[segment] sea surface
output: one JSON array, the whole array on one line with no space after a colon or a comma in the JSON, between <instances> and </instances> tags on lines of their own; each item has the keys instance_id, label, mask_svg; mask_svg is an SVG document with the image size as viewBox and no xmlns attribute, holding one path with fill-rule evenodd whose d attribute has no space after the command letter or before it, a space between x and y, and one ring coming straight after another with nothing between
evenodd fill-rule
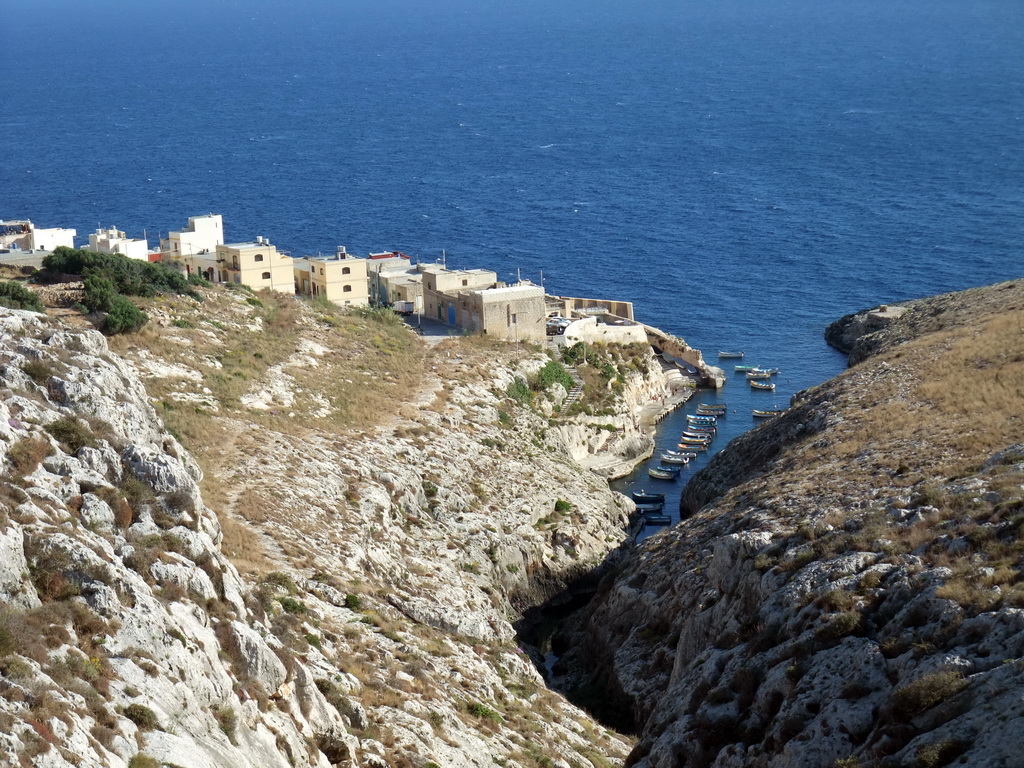
<instances>
[{"instance_id":1,"label":"sea surface","mask_svg":"<svg viewBox=\"0 0 1024 768\"><path fill-rule=\"evenodd\" d=\"M295 256L332 251L340 244L356 255L392 249L455 267L482 267L543 282L550 293L632 300L638 319L681 336L715 362L718 351L744 350L745 361L782 368L776 394L755 393L734 377L718 397L730 403L728 436L751 426L750 407L786 403L790 395L840 372L845 360L821 341L824 325L843 314L873 305L1021 277L1024 268L1024 4L1017 0L641 0L625 3L606 0L260 1L5 0L0 60L6 95L0 121L0 218L31 218L37 225L75 227L81 240L101 224L151 239L184 226L190 214L222 213L229 242L265 237ZM662 441L673 442L677 425L668 424Z\"/></svg>"}]
</instances>

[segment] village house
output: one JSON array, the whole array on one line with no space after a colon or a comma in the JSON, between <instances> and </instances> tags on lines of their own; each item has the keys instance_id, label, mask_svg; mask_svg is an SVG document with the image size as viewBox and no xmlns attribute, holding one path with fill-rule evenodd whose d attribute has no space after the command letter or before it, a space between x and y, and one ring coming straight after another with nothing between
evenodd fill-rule
<instances>
[{"instance_id":1,"label":"village house","mask_svg":"<svg viewBox=\"0 0 1024 768\"><path fill-rule=\"evenodd\" d=\"M160 240L160 250L162 259L166 262L177 265L188 274L197 274L212 282L225 282L227 278L217 260L216 250L224 241L222 215L209 213L205 215L189 217L188 227L180 231L170 231L167 237Z\"/></svg>"},{"instance_id":2,"label":"village house","mask_svg":"<svg viewBox=\"0 0 1024 768\"><path fill-rule=\"evenodd\" d=\"M293 260L294 288L296 293L316 297L322 297L341 306L367 306L369 302L367 259L355 257L347 253L344 247L339 246L334 256L310 256Z\"/></svg>"},{"instance_id":3,"label":"village house","mask_svg":"<svg viewBox=\"0 0 1024 768\"><path fill-rule=\"evenodd\" d=\"M479 332L510 340L544 340L546 310L543 287L524 282L510 287L497 281L495 272L481 269L463 270L449 270L440 264L423 266L423 284L424 312L428 316L472 332Z\"/></svg>"},{"instance_id":4,"label":"village house","mask_svg":"<svg viewBox=\"0 0 1024 768\"><path fill-rule=\"evenodd\" d=\"M188 274L196 274L213 283L231 283L245 285L255 290L266 289L294 295L295 287L292 258L286 253L280 252L265 237L257 237L255 241L225 244L222 215L209 213L205 215L190 217L188 227L180 231L169 232L167 238L161 239L160 255L165 262L177 266Z\"/></svg>"},{"instance_id":5,"label":"village house","mask_svg":"<svg viewBox=\"0 0 1024 768\"><path fill-rule=\"evenodd\" d=\"M127 238L125 232L112 227L106 229L98 228L96 232L89 235L89 241L88 250L96 252L118 254L137 260L150 260L150 254L147 240L140 238ZM159 258L158 254L154 257Z\"/></svg>"},{"instance_id":6,"label":"village house","mask_svg":"<svg viewBox=\"0 0 1024 768\"><path fill-rule=\"evenodd\" d=\"M76 229L60 228L36 228L30 220L0 220L0 248L22 250L38 250L51 251L60 246L74 248L74 239L77 233Z\"/></svg>"},{"instance_id":7,"label":"village house","mask_svg":"<svg viewBox=\"0 0 1024 768\"><path fill-rule=\"evenodd\" d=\"M411 265L409 256L399 252L370 253L367 263L370 303L379 306L392 306L405 301L417 313L423 312L422 271L424 264Z\"/></svg>"},{"instance_id":8,"label":"village house","mask_svg":"<svg viewBox=\"0 0 1024 768\"><path fill-rule=\"evenodd\" d=\"M219 281L245 285L255 290L267 289L286 294L295 294L294 258L285 253L281 253L263 237L258 237L256 241L231 244L221 244L216 246L215 254L221 277Z\"/></svg>"}]
</instances>

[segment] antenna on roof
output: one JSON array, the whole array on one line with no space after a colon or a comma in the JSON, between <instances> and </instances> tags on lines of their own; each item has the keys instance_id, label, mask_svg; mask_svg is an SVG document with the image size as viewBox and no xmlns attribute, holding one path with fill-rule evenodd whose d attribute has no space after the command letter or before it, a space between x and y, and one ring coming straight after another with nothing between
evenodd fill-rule
<instances>
[{"instance_id":1,"label":"antenna on roof","mask_svg":"<svg viewBox=\"0 0 1024 768\"><path fill-rule=\"evenodd\" d=\"M442 264L445 269L446 269L446 253L445 249L442 249Z\"/></svg>"}]
</instances>

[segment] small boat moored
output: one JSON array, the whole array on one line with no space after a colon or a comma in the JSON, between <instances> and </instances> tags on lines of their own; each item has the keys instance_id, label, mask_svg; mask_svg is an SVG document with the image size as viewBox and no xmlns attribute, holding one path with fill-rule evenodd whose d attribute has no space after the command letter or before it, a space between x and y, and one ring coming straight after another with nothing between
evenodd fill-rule
<instances>
[{"instance_id":1,"label":"small boat moored","mask_svg":"<svg viewBox=\"0 0 1024 768\"><path fill-rule=\"evenodd\" d=\"M716 404L712 405L708 404L698 404L696 407L696 415L713 416L725 416L727 412L727 406L724 404Z\"/></svg>"},{"instance_id":2,"label":"small boat moored","mask_svg":"<svg viewBox=\"0 0 1024 768\"><path fill-rule=\"evenodd\" d=\"M785 409L752 409L752 415L756 418L771 418L782 415L786 412Z\"/></svg>"},{"instance_id":3,"label":"small boat moored","mask_svg":"<svg viewBox=\"0 0 1024 768\"><path fill-rule=\"evenodd\" d=\"M637 511L645 515L650 514L654 514L662 512L664 508L664 504L660 503L654 504L637 504L636 507Z\"/></svg>"},{"instance_id":4,"label":"small boat moored","mask_svg":"<svg viewBox=\"0 0 1024 768\"><path fill-rule=\"evenodd\" d=\"M713 415L687 415L686 418L687 422L693 424L702 424L715 425L717 422L717 417Z\"/></svg>"},{"instance_id":5,"label":"small boat moored","mask_svg":"<svg viewBox=\"0 0 1024 768\"><path fill-rule=\"evenodd\" d=\"M736 373L746 373L757 370L757 366L747 365L735 365L734 369Z\"/></svg>"},{"instance_id":6,"label":"small boat moored","mask_svg":"<svg viewBox=\"0 0 1024 768\"><path fill-rule=\"evenodd\" d=\"M756 370L745 373L747 380L760 380L767 379L771 378L772 374L765 370Z\"/></svg>"},{"instance_id":7,"label":"small boat moored","mask_svg":"<svg viewBox=\"0 0 1024 768\"><path fill-rule=\"evenodd\" d=\"M681 468L662 465L657 465L659 466L648 468L648 475L654 479L675 480L679 475Z\"/></svg>"},{"instance_id":8,"label":"small boat moored","mask_svg":"<svg viewBox=\"0 0 1024 768\"><path fill-rule=\"evenodd\" d=\"M664 464L686 465L690 461L689 457L677 452L668 451L660 454L660 461Z\"/></svg>"},{"instance_id":9,"label":"small boat moored","mask_svg":"<svg viewBox=\"0 0 1024 768\"><path fill-rule=\"evenodd\" d=\"M665 500L665 494L648 492L641 489L641 490L632 492L631 496L634 502L638 504L647 503L659 503L664 504Z\"/></svg>"},{"instance_id":10,"label":"small boat moored","mask_svg":"<svg viewBox=\"0 0 1024 768\"><path fill-rule=\"evenodd\" d=\"M653 514L649 515L644 515L644 522L646 526L648 524L653 525L667 525L671 524L671 517L665 514Z\"/></svg>"},{"instance_id":11,"label":"small boat moored","mask_svg":"<svg viewBox=\"0 0 1024 768\"><path fill-rule=\"evenodd\" d=\"M752 388L757 390L768 391L774 391L775 387L775 384L771 382L764 382L756 380L750 380L749 383Z\"/></svg>"},{"instance_id":12,"label":"small boat moored","mask_svg":"<svg viewBox=\"0 0 1024 768\"><path fill-rule=\"evenodd\" d=\"M719 359L742 359L745 353L741 351L736 352L732 352L718 351Z\"/></svg>"}]
</instances>

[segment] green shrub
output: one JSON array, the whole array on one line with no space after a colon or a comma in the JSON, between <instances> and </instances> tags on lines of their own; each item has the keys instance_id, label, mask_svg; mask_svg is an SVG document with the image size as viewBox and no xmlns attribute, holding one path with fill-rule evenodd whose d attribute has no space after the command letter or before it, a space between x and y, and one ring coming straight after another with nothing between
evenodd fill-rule
<instances>
[{"instance_id":1,"label":"green shrub","mask_svg":"<svg viewBox=\"0 0 1024 768\"><path fill-rule=\"evenodd\" d=\"M351 610L356 611L360 610L362 606L362 601L360 596L355 594L346 594L345 601L345 607Z\"/></svg>"},{"instance_id":2,"label":"green shrub","mask_svg":"<svg viewBox=\"0 0 1024 768\"><path fill-rule=\"evenodd\" d=\"M286 596L278 599L278 601L285 611L292 614L302 614L306 613L307 609L305 605L301 600Z\"/></svg>"},{"instance_id":3,"label":"green shrub","mask_svg":"<svg viewBox=\"0 0 1024 768\"><path fill-rule=\"evenodd\" d=\"M495 723L501 723L503 718L500 713L493 709L477 702L472 702L467 707L467 711L473 716L489 720Z\"/></svg>"},{"instance_id":4,"label":"green shrub","mask_svg":"<svg viewBox=\"0 0 1024 768\"><path fill-rule=\"evenodd\" d=\"M113 298L110 309L104 322L103 329L107 334L112 335L138 331L148 320L148 316L136 307L133 303L123 296L118 295Z\"/></svg>"},{"instance_id":5,"label":"green shrub","mask_svg":"<svg viewBox=\"0 0 1024 768\"><path fill-rule=\"evenodd\" d=\"M93 434L89 428L77 419L71 418L60 418L45 426L46 431L71 452L76 453L81 447L92 446L96 443Z\"/></svg>"},{"instance_id":6,"label":"green shrub","mask_svg":"<svg viewBox=\"0 0 1024 768\"><path fill-rule=\"evenodd\" d=\"M141 753L138 753L129 760L128 768L160 768L160 764L159 761L152 757Z\"/></svg>"},{"instance_id":7,"label":"green shrub","mask_svg":"<svg viewBox=\"0 0 1024 768\"><path fill-rule=\"evenodd\" d=\"M561 513L566 513L572 510L573 508L572 504L569 502L559 498L555 501L554 506L554 511Z\"/></svg>"},{"instance_id":8,"label":"green shrub","mask_svg":"<svg viewBox=\"0 0 1024 768\"><path fill-rule=\"evenodd\" d=\"M84 281L84 293L81 303L89 310L95 312L108 312L112 309L114 300L118 293L113 281L98 273L89 275Z\"/></svg>"},{"instance_id":9,"label":"green shrub","mask_svg":"<svg viewBox=\"0 0 1024 768\"><path fill-rule=\"evenodd\" d=\"M517 378L509 385L506 391L506 395L511 399L524 404L528 404L533 399L533 393L529 386L522 380Z\"/></svg>"},{"instance_id":10,"label":"green shrub","mask_svg":"<svg viewBox=\"0 0 1024 768\"><path fill-rule=\"evenodd\" d=\"M0 282L0 305L12 309L19 309L40 312L44 311L43 303L36 294L18 282Z\"/></svg>"},{"instance_id":11,"label":"green shrub","mask_svg":"<svg viewBox=\"0 0 1024 768\"><path fill-rule=\"evenodd\" d=\"M137 726L142 730L153 730L159 728L159 721L155 712L147 706L139 704L130 704L124 708L123 714Z\"/></svg>"},{"instance_id":12,"label":"green shrub","mask_svg":"<svg viewBox=\"0 0 1024 768\"><path fill-rule=\"evenodd\" d=\"M277 585L285 589L290 594L294 594L298 591L295 582L288 574L280 571L274 571L266 574L263 578L263 582Z\"/></svg>"},{"instance_id":13,"label":"green shrub","mask_svg":"<svg viewBox=\"0 0 1024 768\"><path fill-rule=\"evenodd\" d=\"M568 391L572 389L576 384L566 369L561 364L551 359L537 374L536 387L539 390L546 390L555 383L559 383Z\"/></svg>"}]
</instances>

